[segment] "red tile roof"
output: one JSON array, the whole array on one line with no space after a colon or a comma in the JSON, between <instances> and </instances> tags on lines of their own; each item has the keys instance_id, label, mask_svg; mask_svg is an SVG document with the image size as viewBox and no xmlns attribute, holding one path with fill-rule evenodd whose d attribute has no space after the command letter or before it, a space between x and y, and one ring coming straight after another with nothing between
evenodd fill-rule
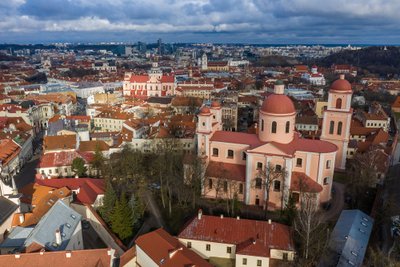
<instances>
[{"instance_id":1,"label":"red tile roof","mask_svg":"<svg viewBox=\"0 0 400 267\"><path fill-rule=\"evenodd\" d=\"M318 193L320 192L324 189L321 185L305 174L300 172L292 172L290 190L297 192L301 192Z\"/></svg>"},{"instance_id":2,"label":"red tile roof","mask_svg":"<svg viewBox=\"0 0 400 267\"><path fill-rule=\"evenodd\" d=\"M211 138L210 141L221 142L230 143L243 144L248 145L252 148L263 144L265 143L261 142L256 134L251 134L239 132L221 131L216 131Z\"/></svg>"},{"instance_id":3,"label":"red tile roof","mask_svg":"<svg viewBox=\"0 0 400 267\"><path fill-rule=\"evenodd\" d=\"M136 241L136 245L148 255L156 264L168 267L185 267L187 266L209 267L213 266L194 252L190 250L185 247L175 238L170 235L164 230L161 228L151 232L143 235L139 237Z\"/></svg>"},{"instance_id":4,"label":"red tile roof","mask_svg":"<svg viewBox=\"0 0 400 267\"><path fill-rule=\"evenodd\" d=\"M84 159L85 163L89 164L93 159L93 153L88 152L66 151L62 151L60 152L52 152L44 154L40 160L38 167L41 168L58 167L67 166L71 166L74 159L76 158L80 158Z\"/></svg>"},{"instance_id":5,"label":"red tile roof","mask_svg":"<svg viewBox=\"0 0 400 267\"><path fill-rule=\"evenodd\" d=\"M25 266L46 267L52 266L63 267L79 266L92 267L101 267L110 266L110 262L112 262L112 254L109 248L102 249L92 249L82 250L66 251L44 252L33 253L13 254L0 255L0 266L27 267Z\"/></svg>"},{"instance_id":6,"label":"red tile roof","mask_svg":"<svg viewBox=\"0 0 400 267\"><path fill-rule=\"evenodd\" d=\"M2 139L4 140L0 140L0 159L3 165L5 165L9 163L12 160L17 157L20 152L21 149L13 140L9 139Z\"/></svg>"},{"instance_id":7,"label":"red tile roof","mask_svg":"<svg viewBox=\"0 0 400 267\"><path fill-rule=\"evenodd\" d=\"M334 152L338 150L337 146L332 143L325 141L300 138L296 133L293 141L287 144L283 144L275 142L271 142L272 144L286 153L292 155L297 151L313 152L318 153L330 153Z\"/></svg>"},{"instance_id":8,"label":"red tile roof","mask_svg":"<svg viewBox=\"0 0 400 267\"><path fill-rule=\"evenodd\" d=\"M36 179L36 183L41 185L50 187L59 188L66 187L71 190L79 190L79 192L76 196L76 200L81 203L88 204L93 204L95 201L98 195L104 195L105 189L104 179L84 178L56 178L54 179Z\"/></svg>"},{"instance_id":9,"label":"red tile roof","mask_svg":"<svg viewBox=\"0 0 400 267\"><path fill-rule=\"evenodd\" d=\"M202 215L200 220L197 215L183 230L177 238L198 240L237 245L236 254L259 256L266 257L270 257L270 249L278 249L290 251L294 250L293 240L292 240L290 228L285 225L273 222L270 224L266 221L242 219Z\"/></svg>"},{"instance_id":10,"label":"red tile roof","mask_svg":"<svg viewBox=\"0 0 400 267\"><path fill-rule=\"evenodd\" d=\"M226 163L210 161L207 167L206 172L206 176L209 177L219 178L232 180L244 182L245 181L246 173L246 166L244 165Z\"/></svg>"},{"instance_id":11,"label":"red tile roof","mask_svg":"<svg viewBox=\"0 0 400 267\"><path fill-rule=\"evenodd\" d=\"M130 82L135 83L133 82L140 83L145 83L149 80L149 76L147 75L132 75L130 79Z\"/></svg>"},{"instance_id":12,"label":"red tile roof","mask_svg":"<svg viewBox=\"0 0 400 267\"><path fill-rule=\"evenodd\" d=\"M76 135L61 135L59 136L45 136L43 142L44 150L54 150L71 149L75 149L76 147Z\"/></svg>"}]
</instances>

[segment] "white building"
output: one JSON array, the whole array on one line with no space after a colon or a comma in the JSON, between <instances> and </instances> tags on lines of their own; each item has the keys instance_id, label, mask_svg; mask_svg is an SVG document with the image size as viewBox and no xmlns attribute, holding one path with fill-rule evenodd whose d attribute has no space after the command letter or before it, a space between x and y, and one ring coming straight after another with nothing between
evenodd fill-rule
<instances>
[{"instance_id":1,"label":"white building","mask_svg":"<svg viewBox=\"0 0 400 267\"><path fill-rule=\"evenodd\" d=\"M202 215L202 211L199 210L198 216L194 218L183 230L178 236L179 241L201 256L206 259L219 258L230 259L235 261L235 266L261 266L266 267L270 266L270 259L277 260L293 261L295 255L294 246L289 226L269 221L261 221L236 218L230 218Z\"/></svg>"}]
</instances>

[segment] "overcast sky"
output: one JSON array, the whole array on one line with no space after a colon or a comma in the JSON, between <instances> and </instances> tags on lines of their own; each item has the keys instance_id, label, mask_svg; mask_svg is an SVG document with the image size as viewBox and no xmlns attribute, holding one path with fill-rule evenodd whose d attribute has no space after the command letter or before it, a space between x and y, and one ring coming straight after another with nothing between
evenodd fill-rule
<instances>
[{"instance_id":1,"label":"overcast sky","mask_svg":"<svg viewBox=\"0 0 400 267\"><path fill-rule=\"evenodd\" d=\"M62 42L135 41L155 42L160 37L166 42L263 43L267 44L286 43L314 43L327 44L332 43L351 44L400 44L400 0L162 0L0 0L0 43Z\"/></svg>"}]
</instances>

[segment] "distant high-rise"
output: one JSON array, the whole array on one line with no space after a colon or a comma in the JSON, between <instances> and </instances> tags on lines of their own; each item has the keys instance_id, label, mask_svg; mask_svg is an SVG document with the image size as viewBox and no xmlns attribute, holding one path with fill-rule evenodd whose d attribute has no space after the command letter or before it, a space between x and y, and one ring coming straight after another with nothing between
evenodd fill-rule
<instances>
[{"instance_id":1,"label":"distant high-rise","mask_svg":"<svg viewBox=\"0 0 400 267\"><path fill-rule=\"evenodd\" d=\"M158 53L160 56L163 55L163 45L162 40L160 37L157 42L158 46Z\"/></svg>"}]
</instances>

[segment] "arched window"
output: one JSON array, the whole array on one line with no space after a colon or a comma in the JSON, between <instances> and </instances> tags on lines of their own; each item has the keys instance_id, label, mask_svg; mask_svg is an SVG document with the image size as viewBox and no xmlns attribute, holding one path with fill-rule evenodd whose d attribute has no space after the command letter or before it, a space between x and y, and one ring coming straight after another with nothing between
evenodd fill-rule
<instances>
[{"instance_id":1,"label":"arched window","mask_svg":"<svg viewBox=\"0 0 400 267\"><path fill-rule=\"evenodd\" d=\"M274 120L272 123L271 131L272 133L276 133L277 125L277 124Z\"/></svg>"},{"instance_id":2,"label":"arched window","mask_svg":"<svg viewBox=\"0 0 400 267\"><path fill-rule=\"evenodd\" d=\"M342 99L340 98L339 97L336 101L336 107L337 109L341 109L342 105Z\"/></svg>"},{"instance_id":3,"label":"arched window","mask_svg":"<svg viewBox=\"0 0 400 267\"><path fill-rule=\"evenodd\" d=\"M262 118L261 123L261 131L264 131L264 121Z\"/></svg>"},{"instance_id":4,"label":"arched window","mask_svg":"<svg viewBox=\"0 0 400 267\"><path fill-rule=\"evenodd\" d=\"M262 179L260 178L256 178L255 181L255 188L257 189L261 189L262 185Z\"/></svg>"},{"instance_id":5,"label":"arched window","mask_svg":"<svg viewBox=\"0 0 400 267\"><path fill-rule=\"evenodd\" d=\"M285 132L288 133L289 133L290 127L290 121L287 121L286 123Z\"/></svg>"},{"instance_id":6,"label":"arched window","mask_svg":"<svg viewBox=\"0 0 400 267\"><path fill-rule=\"evenodd\" d=\"M329 134L333 134L334 132L334 121L330 121L330 123Z\"/></svg>"},{"instance_id":7,"label":"arched window","mask_svg":"<svg viewBox=\"0 0 400 267\"><path fill-rule=\"evenodd\" d=\"M339 122L338 125L337 134L340 135L342 134L342 122Z\"/></svg>"}]
</instances>

